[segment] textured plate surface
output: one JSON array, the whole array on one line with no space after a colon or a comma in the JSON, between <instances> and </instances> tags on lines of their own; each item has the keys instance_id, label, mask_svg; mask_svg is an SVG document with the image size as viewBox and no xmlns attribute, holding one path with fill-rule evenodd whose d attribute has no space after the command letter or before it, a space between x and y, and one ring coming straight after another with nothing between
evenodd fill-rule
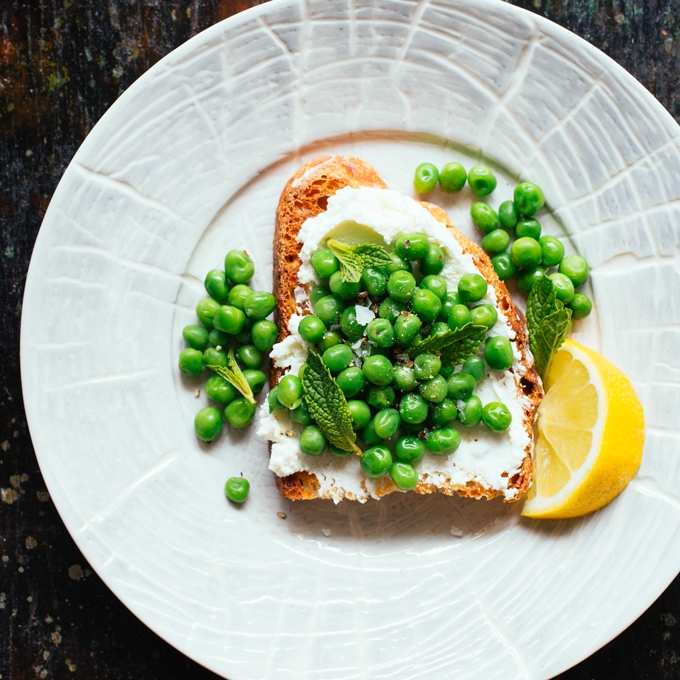
<instances>
[{"instance_id":1,"label":"textured plate surface","mask_svg":"<svg viewBox=\"0 0 680 680\"><path fill-rule=\"evenodd\" d=\"M50 493L80 548L108 585L146 624L191 657L232 680L263 678L347 679L354 678L547 678L578 662L620 632L654 600L680 569L680 481L678 435L680 316L680 156L679 129L658 103L622 69L575 36L539 18L497 1L277 0L211 28L168 56L126 92L90 134L64 175L43 222L29 271L22 318L22 378L31 434ZM648 434L642 468L630 487L607 509L578 521L537 523L519 518L519 507L446 498L396 495L374 504L288 503L276 494L265 443L249 432L225 435L212 447L198 445L192 430L193 413L206 402L176 370L183 325L192 322L205 271L219 266L227 249L244 246L254 255L257 287L269 288L274 209L285 180L302 162L324 152L353 153L375 164L393 188L411 194L410 179L417 162L483 158L494 164L501 179L494 203L508 196L519 176L540 182L548 199L547 232L570 235L571 245L589 259L598 314L581 323L576 333L628 372L645 406ZM221 490L226 478L243 471L253 485L246 507L229 506ZM435 197L467 232L470 195Z\"/></svg>"}]
</instances>

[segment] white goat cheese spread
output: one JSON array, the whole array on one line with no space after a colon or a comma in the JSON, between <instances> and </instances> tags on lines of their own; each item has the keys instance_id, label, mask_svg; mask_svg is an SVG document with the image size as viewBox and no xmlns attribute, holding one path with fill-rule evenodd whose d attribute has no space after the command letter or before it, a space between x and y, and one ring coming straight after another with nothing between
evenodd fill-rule
<instances>
[{"instance_id":1,"label":"white goat cheese spread","mask_svg":"<svg viewBox=\"0 0 680 680\"><path fill-rule=\"evenodd\" d=\"M515 362L509 371L497 372L488 368L474 391L484 404L498 400L508 406L513 422L504 433L496 433L481 424L470 428L459 426L462 441L456 452L449 456L435 455L428 451L414 464L419 474L419 481L439 487L477 482L487 488L502 491L506 499L515 498L518 490L508 487L508 483L521 467L530 438L525 429L523 409L527 401L519 383L524 370L519 352L514 342L515 333L504 314L497 308L498 320L488 335L508 337L514 350ZM358 233L365 242L367 235L391 249L399 236L410 233L422 233L443 249L446 259L441 275L454 292L462 275L478 272L471 255L464 253L453 235L424 208L411 198L387 189L345 187L329 198L327 210L302 224L297 240L302 243L298 276L300 284L319 283L310 262L315 251L324 246L326 239L341 233ZM282 477L304 470L315 475L319 484L319 496L339 502L343 497L364 502L370 497L378 498L385 481L365 477L357 455L340 458L326 451L320 456L308 456L299 449L299 436L303 427L290 419L286 409L278 409L271 413L267 401L262 404L257 434L271 441L270 470ZM289 336L272 349L271 358L275 365L296 375L306 359L308 345L297 332L302 315L294 315L288 324ZM300 314L308 308L303 288L297 288L295 297ZM482 302L496 306L496 294L490 285ZM374 314L366 309L370 314L357 313L357 320L362 324L369 322ZM356 343L356 365L361 365L360 343Z\"/></svg>"}]
</instances>

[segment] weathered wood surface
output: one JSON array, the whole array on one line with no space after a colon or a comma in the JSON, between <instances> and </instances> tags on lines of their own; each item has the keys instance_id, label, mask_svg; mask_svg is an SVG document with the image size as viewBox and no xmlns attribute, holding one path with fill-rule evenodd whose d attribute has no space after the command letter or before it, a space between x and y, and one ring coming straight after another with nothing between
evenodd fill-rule
<instances>
[{"instance_id":1,"label":"weathered wood surface","mask_svg":"<svg viewBox=\"0 0 680 680\"><path fill-rule=\"evenodd\" d=\"M22 294L32 248L46 207L64 169L89 130L123 90L165 54L210 24L259 3L255 0L108 0L1 0L0 7L0 349L0 539L0 678L15 680L46 678L177 680L217 678L160 640L127 610L92 571L63 526L42 481L26 425L19 375L19 330ZM680 120L679 70L680 64L680 0L514 0L513 4L544 15L591 41L630 71ZM636 623L600 651L560 677L566 680L680 678L680 581L679 577Z\"/></svg>"}]
</instances>

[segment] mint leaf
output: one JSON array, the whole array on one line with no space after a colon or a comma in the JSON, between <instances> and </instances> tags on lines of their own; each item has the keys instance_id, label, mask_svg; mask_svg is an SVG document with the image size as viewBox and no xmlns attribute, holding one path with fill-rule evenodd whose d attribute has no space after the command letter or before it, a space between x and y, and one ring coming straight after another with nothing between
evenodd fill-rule
<instances>
[{"instance_id":1,"label":"mint leaf","mask_svg":"<svg viewBox=\"0 0 680 680\"><path fill-rule=\"evenodd\" d=\"M301 377L305 399L310 414L322 432L330 443L344 451L352 451L360 454L361 450L356 444L356 434L352 427L352 417L344 395L342 391L319 355L310 349L308 353L306 366Z\"/></svg>"},{"instance_id":2,"label":"mint leaf","mask_svg":"<svg viewBox=\"0 0 680 680\"><path fill-rule=\"evenodd\" d=\"M326 244L340 262L341 279L345 282L359 282L364 268L374 266L385 266L391 263L391 259L385 249L381 245L367 243L350 246L334 239L329 239Z\"/></svg>"},{"instance_id":3,"label":"mint leaf","mask_svg":"<svg viewBox=\"0 0 680 680\"><path fill-rule=\"evenodd\" d=\"M543 381L548 373L554 356L566 337L571 325L571 310L565 307L561 301L557 300L553 282L548 276L545 276L533 286L527 301L527 325L530 346L535 362L536 368Z\"/></svg>"},{"instance_id":4,"label":"mint leaf","mask_svg":"<svg viewBox=\"0 0 680 680\"><path fill-rule=\"evenodd\" d=\"M434 352L439 354L444 367L451 367L462 363L468 358L474 355L486 337L487 330L485 326L469 323L456 330L423 339L407 351L411 359L425 352Z\"/></svg>"},{"instance_id":5,"label":"mint leaf","mask_svg":"<svg viewBox=\"0 0 680 680\"><path fill-rule=\"evenodd\" d=\"M233 349L230 349L228 355L228 367L224 367L219 365L208 365L207 367L212 370L218 375L231 384L249 401L253 404L256 404L252 390L236 361L234 354Z\"/></svg>"}]
</instances>

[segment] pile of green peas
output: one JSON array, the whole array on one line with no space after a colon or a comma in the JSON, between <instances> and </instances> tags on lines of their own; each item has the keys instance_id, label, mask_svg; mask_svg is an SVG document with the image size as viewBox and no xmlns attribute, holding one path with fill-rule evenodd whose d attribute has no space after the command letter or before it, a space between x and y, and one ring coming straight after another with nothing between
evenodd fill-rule
<instances>
[{"instance_id":1,"label":"pile of green peas","mask_svg":"<svg viewBox=\"0 0 680 680\"><path fill-rule=\"evenodd\" d=\"M484 405L473 391L488 367L499 372L510 368L515 358L508 338L487 337L483 356L471 356L459 370L443 366L437 353L422 353L411 360L406 350L422 338L462 327L471 321L491 329L497 321L496 307L482 302L488 286L481 274L464 274L454 292L440 274L446 261L443 249L419 232L400 236L390 257L392 261L387 267L364 267L359 283L343 282L338 261L330 249L322 248L314 253L310 263L322 283L309 292L314 313L302 318L297 332L316 349L347 399L354 430L366 447L360 461L367 477L377 478L389 473L396 487L406 490L416 487L419 475L413 464L429 450L432 454L446 456L455 452L462 438L453 423L457 421L466 428L482 423L495 432L505 432L512 420L508 407L498 401ZM306 455L319 456L327 449L338 457L353 455L330 444L312 419L303 397L303 383L297 375L288 374L269 392L269 410L288 409L291 420L303 426L299 446ZM364 326L357 320L357 305L369 304L376 317Z\"/></svg>"},{"instance_id":2,"label":"pile of green peas","mask_svg":"<svg viewBox=\"0 0 680 680\"><path fill-rule=\"evenodd\" d=\"M247 285L254 274L254 262L244 250L231 250L226 254L224 270L215 269L208 272L204 284L209 297L200 300L196 306L196 314L201 324L186 325L182 333L188 347L181 352L179 359L179 370L186 376L199 376L208 365L228 366L227 352L233 348L238 363L254 395L259 395L268 380L261 367L278 337L278 329L275 323L267 318L274 310L276 301L272 293L254 290ZM223 419L234 428L245 428L255 416L256 406L242 396L233 385L214 372L206 381L205 392L209 399L217 405L203 408L195 415L194 426L197 437L204 442L211 442L219 437L223 428Z\"/></svg>"},{"instance_id":3,"label":"pile of green peas","mask_svg":"<svg viewBox=\"0 0 680 680\"><path fill-rule=\"evenodd\" d=\"M558 238L548 235L541 235L541 223L534 217L545 205L544 194L540 187L531 182L522 182L515 188L513 199L502 202L496 210L484 201L474 202L471 208L471 217L475 225L484 235L481 241L482 248L490 255L493 266L499 278L504 281L516 275L518 289L527 295L535 283L547 274L553 282L557 298L572 310L572 319L578 320L586 317L592 312L592 302L585 294L575 291L588 280L589 267L585 259L578 255L564 256L564 246ZM481 197L489 196L497 186L496 178L490 169L482 165L475 166L467 173L461 164L453 162L445 165L440 171L432 163L423 163L416 168L414 182L415 191L422 194L433 190L438 183L445 192L454 193L460 191L467 181L473 193Z\"/></svg>"}]
</instances>

